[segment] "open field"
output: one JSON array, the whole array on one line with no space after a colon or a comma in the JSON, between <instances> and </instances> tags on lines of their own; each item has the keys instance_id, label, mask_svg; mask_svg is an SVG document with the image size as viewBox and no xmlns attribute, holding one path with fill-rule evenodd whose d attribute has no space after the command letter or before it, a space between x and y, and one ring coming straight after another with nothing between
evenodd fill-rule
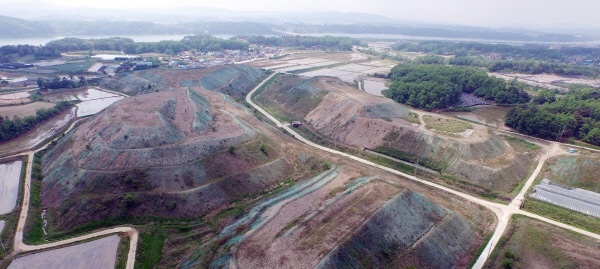
<instances>
[{"instance_id":1,"label":"open field","mask_svg":"<svg viewBox=\"0 0 600 269\"><path fill-rule=\"evenodd\" d=\"M4 117L9 116L7 117L11 118L15 116L22 118L29 116L34 116L37 110L42 108L46 108L46 109L54 107L54 103L38 102L26 104L25 105L13 106L0 107L0 116Z\"/></svg>"},{"instance_id":2,"label":"open field","mask_svg":"<svg viewBox=\"0 0 600 269\"><path fill-rule=\"evenodd\" d=\"M14 105L26 103L30 102L30 100L28 97L31 95L27 92L15 92L13 93L1 94L0 97L0 105Z\"/></svg>"},{"instance_id":3,"label":"open field","mask_svg":"<svg viewBox=\"0 0 600 269\"><path fill-rule=\"evenodd\" d=\"M512 218L506 231L503 238L499 241L496 249L494 250L484 268L600 268L600 241L571 232L546 223L523 216L516 215Z\"/></svg>"},{"instance_id":4,"label":"open field","mask_svg":"<svg viewBox=\"0 0 600 269\"><path fill-rule=\"evenodd\" d=\"M470 121L497 128L504 128L504 125L506 114L510 111L511 107L504 107L493 105L487 106L479 106L472 108L471 107L472 111L466 112L442 112L441 114L445 115L464 119Z\"/></svg>"},{"instance_id":5,"label":"open field","mask_svg":"<svg viewBox=\"0 0 600 269\"><path fill-rule=\"evenodd\" d=\"M93 66L96 62L90 61L83 61L81 62L72 62L59 65L53 65L48 68L50 68L55 69L62 73L70 73L85 72Z\"/></svg>"},{"instance_id":6,"label":"open field","mask_svg":"<svg viewBox=\"0 0 600 269\"><path fill-rule=\"evenodd\" d=\"M19 184L21 175L22 161L15 161L13 162L0 164L0 173L1 177L0 184L0 215L9 213L14 210L16 204L19 191Z\"/></svg>"},{"instance_id":7,"label":"open field","mask_svg":"<svg viewBox=\"0 0 600 269\"><path fill-rule=\"evenodd\" d=\"M113 235L85 243L62 248L26 255L17 257L8 267L10 269L35 269L58 268L114 268L115 266L117 251L120 239L119 235Z\"/></svg>"},{"instance_id":8,"label":"open field","mask_svg":"<svg viewBox=\"0 0 600 269\"><path fill-rule=\"evenodd\" d=\"M423 115L422 118L424 122L427 129L440 131L449 133L458 134L467 130L473 128L472 125L466 122L447 118L436 117L429 115Z\"/></svg>"}]
</instances>

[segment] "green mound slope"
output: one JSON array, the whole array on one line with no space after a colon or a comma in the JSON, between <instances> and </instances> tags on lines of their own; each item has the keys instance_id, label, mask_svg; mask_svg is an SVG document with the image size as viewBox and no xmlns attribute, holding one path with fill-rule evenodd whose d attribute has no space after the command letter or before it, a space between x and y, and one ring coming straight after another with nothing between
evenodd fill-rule
<instances>
[{"instance_id":1,"label":"green mound slope","mask_svg":"<svg viewBox=\"0 0 600 269\"><path fill-rule=\"evenodd\" d=\"M377 211L371 219L348 240L326 256L316 268L406 268L410 266L417 268L455 268L466 267L469 259L463 259L478 246L475 239L476 234L468 222L456 215L436 205L421 195L411 191L404 191L395 197Z\"/></svg>"}]
</instances>

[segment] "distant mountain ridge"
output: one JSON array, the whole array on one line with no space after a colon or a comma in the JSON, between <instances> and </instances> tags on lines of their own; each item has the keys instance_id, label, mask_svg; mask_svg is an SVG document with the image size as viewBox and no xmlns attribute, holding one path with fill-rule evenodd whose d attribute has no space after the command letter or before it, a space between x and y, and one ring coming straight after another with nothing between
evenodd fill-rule
<instances>
[{"instance_id":1,"label":"distant mountain ridge","mask_svg":"<svg viewBox=\"0 0 600 269\"><path fill-rule=\"evenodd\" d=\"M150 16L143 20L133 20L140 16L123 16L117 21L108 19L102 20L75 20L67 15L60 17L70 19L56 20L28 20L0 15L0 37L5 38L17 38L59 36L119 36L123 37L139 35L181 35L200 34L235 35L277 35L283 32L297 34L379 34L434 38L456 38L537 42L566 42L589 41L587 36L562 33L558 34L527 30L507 29L493 29L481 27L400 23L384 16L362 13L320 12L310 13L284 13L289 15L284 19L268 18L268 12L259 12L239 13L246 14L245 20L225 20L219 17L223 11L219 9L209 9L215 11L210 18L202 17L207 11L197 12L196 21L172 23L159 23L148 19L161 19L156 17ZM194 9L182 12L182 17L194 15ZM352 18L356 19L357 23L344 23Z\"/></svg>"}]
</instances>

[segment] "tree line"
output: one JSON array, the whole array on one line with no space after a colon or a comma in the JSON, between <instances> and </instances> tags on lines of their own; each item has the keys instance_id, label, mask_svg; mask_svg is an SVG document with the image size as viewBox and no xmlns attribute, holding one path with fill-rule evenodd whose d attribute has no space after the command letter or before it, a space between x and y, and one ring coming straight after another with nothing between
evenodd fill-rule
<instances>
[{"instance_id":1,"label":"tree line","mask_svg":"<svg viewBox=\"0 0 600 269\"><path fill-rule=\"evenodd\" d=\"M472 94L500 104L516 104L528 102L530 98L528 94L521 89L516 82L509 83L499 78L488 76L486 72L470 68L440 65L428 65L400 64L393 68L390 74L392 82L389 89L383 92L385 96L403 104L422 109L443 109L458 104L462 93Z\"/></svg>"},{"instance_id":2,"label":"tree line","mask_svg":"<svg viewBox=\"0 0 600 269\"><path fill-rule=\"evenodd\" d=\"M42 109L37 110L35 116L29 116L22 118L15 116L11 119L7 116L3 117L0 117L0 142L6 141L13 138L18 136L34 128L35 125L59 113L65 109L72 106L69 102L62 101L57 103L56 103L54 107L47 109L42 108Z\"/></svg>"},{"instance_id":3,"label":"tree line","mask_svg":"<svg viewBox=\"0 0 600 269\"><path fill-rule=\"evenodd\" d=\"M251 44L270 46L294 47L300 49L306 49L314 47L326 49L330 49L344 51L351 51L354 45L361 46L367 46L366 43L354 38L346 37L324 36L320 37L312 36L286 36L280 37L270 36L239 36L239 38L244 38Z\"/></svg>"},{"instance_id":4,"label":"tree line","mask_svg":"<svg viewBox=\"0 0 600 269\"><path fill-rule=\"evenodd\" d=\"M445 63L452 65L482 67L492 72L514 72L530 74L538 74L545 73L569 76L600 77L600 68L594 65L600 65L600 48L566 46L554 47L530 44L524 45L490 44L466 42L421 41L423 42L401 42L391 46L395 50L404 50L414 52L421 52L442 55L453 55L454 57L447 60L442 58ZM492 58L485 58L492 54ZM420 56L417 60L422 60Z\"/></svg>"},{"instance_id":5,"label":"tree line","mask_svg":"<svg viewBox=\"0 0 600 269\"><path fill-rule=\"evenodd\" d=\"M73 88L77 88L90 85L94 85L97 86L101 78L96 78L88 79L83 76L76 77L72 75L69 77L60 77L56 76L51 78L46 78L38 77L37 84L40 89L56 89Z\"/></svg>"},{"instance_id":6,"label":"tree line","mask_svg":"<svg viewBox=\"0 0 600 269\"><path fill-rule=\"evenodd\" d=\"M592 88L581 88L572 90L562 95L557 95L557 92L548 90L543 92L538 96L534 98L533 103L519 105L509 112L506 119L506 125L522 133L540 138L552 140L558 140L579 139L585 142L600 146L600 90Z\"/></svg>"}]
</instances>

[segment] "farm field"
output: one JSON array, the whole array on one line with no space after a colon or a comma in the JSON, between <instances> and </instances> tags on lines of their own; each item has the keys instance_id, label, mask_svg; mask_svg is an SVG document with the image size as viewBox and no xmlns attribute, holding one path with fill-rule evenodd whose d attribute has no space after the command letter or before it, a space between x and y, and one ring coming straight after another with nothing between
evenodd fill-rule
<instances>
[{"instance_id":1,"label":"farm field","mask_svg":"<svg viewBox=\"0 0 600 269\"><path fill-rule=\"evenodd\" d=\"M28 97L31 95L27 92L16 92L12 93L0 94L0 105L16 105L20 104L27 103L30 101Z\"/></svg>"},{"instance_id":2,"label":"farm field","mask_svg":"<svg viewBox=\"0 0 600 269\"><path fill-rule=\"evenodd\" d=\"M84 61L82 62L73 62L60 65L54 65L48 68L50 68L55 69L62 73L71 73L84 72L91 68L96 62L88 61Z\"/></svg>"},{"instance_id":3,"label":"farm field","mask_svg":"<svg viewBox=\"0 0 600 269\"><path fill-rule=\"evenodd\" d=\"M27 104L23 105L15 106L0 107L0 116L4 117L9 116L7 117L11 118L15 116L22 118L35 115L37 110L43 108L47 109L55 106L51 103L41 102L35 102Z\"/></svg>"},{"instance_id":4,"label":"farm field","mask_svg":"<svg viewBox=\"0 0 600 269\"><path fill-rule=\"evenodd\" d=\"M108 237L77 245L22 256L15 259L8 267L10 269L34 269L57 268L115 268L117 249L121 238L117 235L113 235Z\"/></svg>"},{"instance_id":5,"label":"farm field","mask_svg":"<svg viewBox=\"0 0 600 269\"><path fill-rule=\"evenodd\" d=\"M0 164L0 175L2 176L0 182L0 215L7 214L13 211L16 205L18 195L19 191L19 184L21 175L22 161L15 161L13 162Z\"/></svg>"},{"instance_id":6,"label":"farm field","mask_svg":"<svg viewBox=\"0 0 600 269\"><path fill-rule=\"evenodd\" d=\"M77 104L78 109L77 113L77 117L81 117L93 115L101 111L111 105L115 102L124 98L120 96L116 96L114 97L110 97L85 101Z\"/></svg>"},{"instance_id":7,"label":"farm field","mask_svg":"<svg viewBox=\"0 0 600 269\"><path fill-rule=\"evenodd\" d=\"M600 193L592 192L577 188L573 189L569 189L550 184L548 179L544 179L541 184L535 186L534 191L530 196L530 197L562 207L600 218L600 197Z\"/></svg>"},{"instance_id":8,"label":"farm field","mask_svg":"<svg viewBox=\"0 0 600 269\"><path fill-rule=\"evenodd\" d=\"M600 268L600 241L574 233L540 221L523 216L514 216L504 234L504 239L499 242L498 246L491 255L484 268Z\"/></svg>"}]
</instances>

